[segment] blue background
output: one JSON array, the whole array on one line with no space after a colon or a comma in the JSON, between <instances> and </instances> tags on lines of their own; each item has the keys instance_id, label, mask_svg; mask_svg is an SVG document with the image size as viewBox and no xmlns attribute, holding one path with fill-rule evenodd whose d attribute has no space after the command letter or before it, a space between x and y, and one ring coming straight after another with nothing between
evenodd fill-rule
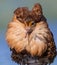
<instances>
[{"instance_id":1,"label":"blue background","mask_svg":"<svg viewBox=\"0 0 57 65\"><path fill-rule=\"evenodd\" d=\"M43 9L43 12L45 16L47 19L47 21L49 25L49 27L53 33L54 37L54 39L57 47L57 0L0 0L0 65L18 65L16 63L12 61L10 55L11 53L5 39L5 33L7 29L7 24L8 26L9 21L11 21L13 15L13 11L18 7L26 6L30 8L31 9L36 2L37 4L37 2L41 4ZM51 65L57 65L57 56L54 61Z\"/></svg>"}]
</instances>

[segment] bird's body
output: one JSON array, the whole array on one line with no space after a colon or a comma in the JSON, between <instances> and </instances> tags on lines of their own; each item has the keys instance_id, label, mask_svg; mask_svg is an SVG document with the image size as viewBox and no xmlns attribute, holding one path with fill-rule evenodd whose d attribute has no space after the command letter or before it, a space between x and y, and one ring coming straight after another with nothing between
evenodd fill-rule
<instances>
[{"instance_id":1,"label":"bird's body","mask_svg":"<svg viewBox=\"0 0 57 65\"><path fill-rule=\"evenodd\" d=\"M33 57L33 56L38 56L38 57L47 57L49 59L49 58L52 60L56 56L56 46L55 46L54 39L53 39L53 36L49 28L48 25L44 16L43 16L43 14L42 14L42 9L40 9L40 12L38 12L39 9L39 7L38 7L38 10L37 10L37 6L40 6L38 5L36 6L35 4L35 7L32 10L31 12L27 8L24 7L22 8L17 9L14 12L13 20L9 23L9 25L8 25L8 29L6 34L6 40L7 40L8 44L11 49L14 49L16 53L15 55L17 55L23 52L24 51L24 54L23 55L27 53L30 54ZM36 11L37 10L36 14L34 11ZM36 10L34 9L36 7ZM37 17L39 18L37 19ZM35 13L35 16L34 13ZM19 13L19 12L21 12ZM37 12L38 12L38 13ZM40 14L39 13L40 13ZM39 14L39 15L38 14ZM13 50L12 50L13 51ZM26 51L26 52L25 51ZM14 54L13 55L14 55Z\"/></svg>"}]
</instances>

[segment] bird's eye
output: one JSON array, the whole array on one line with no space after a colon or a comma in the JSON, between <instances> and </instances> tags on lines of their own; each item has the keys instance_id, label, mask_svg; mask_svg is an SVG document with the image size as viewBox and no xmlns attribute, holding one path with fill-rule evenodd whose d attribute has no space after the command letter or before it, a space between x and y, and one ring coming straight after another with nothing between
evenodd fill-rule
<instances>
[{"instance_id":1,"label":"bird's eye","mask_svg":"<svg viewBox=\"0 0 57 65\"><path fill-rule=\"evenodd\" d=\"M34 25L34 21L33 23L30 25Z\"/></svg>"},{"instance_id":2,"label":"bird's eye","mask_svg":"<svg viewBox=\"0 0 57 65\"><path fill-rule=\"evenodd\" d=\"M31 25L34 26L35 24L35 22L32 22Z\"/></svg>"}]
</instances>

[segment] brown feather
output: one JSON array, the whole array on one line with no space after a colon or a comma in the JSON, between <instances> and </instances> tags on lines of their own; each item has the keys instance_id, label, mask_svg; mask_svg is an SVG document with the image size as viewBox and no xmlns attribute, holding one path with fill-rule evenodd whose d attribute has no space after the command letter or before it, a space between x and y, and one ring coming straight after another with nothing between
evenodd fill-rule
<instances>
[{"instance_id":1,"label":"brown feather","mask_svg":"<svg viewBox=\"0 0 57 65\"><path fill-rule=\"evenodd\" d=\"M51 63L53 61L56 56L56 49L55 42L54 41L52 32L50 30L46 21L46 19L43 15L42 8L40 4L35 4L35 5L32 10L33 11L29 11L28 8L24 7L18 8L14 11L14 15L12 21L8 24L8 28L6 34L6 39L10 48L12 49L12 57L15 61L19 62L18 61L20 57L19 56L20 54L23 58L23 55L28 54L29 54L34 57L34 56L43 57L47 57L50 61ZM27 51L24 53L22 52Z\"/></svg>"}]
</instances>

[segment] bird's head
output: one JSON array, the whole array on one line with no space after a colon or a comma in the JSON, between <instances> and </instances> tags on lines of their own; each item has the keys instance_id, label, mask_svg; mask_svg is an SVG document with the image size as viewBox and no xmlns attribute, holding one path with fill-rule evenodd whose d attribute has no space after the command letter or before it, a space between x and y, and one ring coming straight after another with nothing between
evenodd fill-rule
<instances>
[{"instance_id":1,"label":"bird's head","mask_svg":"<svg viewBox=\"0 0 57 65\"><path fill-rule=\"evenodd\" d=\"M29 32L27 33L31 33L35 27L37 22L38 22L42 19L40 18L44 18L42 20L46 19L43 17L43 15L42 8L40 4L38 3L36 3L32 9L31 11L26 7L20 7L15 10L14 13L16 15L16 19L20 22L25 25L25 29Z\"/></svg>"},{"instance_id":2,"label":"bird's head","mask_svg":"<svg viewBox=\"0 0 57 65\"><path fill-rule=\"evenodd\" d=\"M19 7L21 8L17 8L14 12L15 15L17 20L23 24L25 25L25 27L26 31L30 34L34 28L36 24L32 16L31 15L31 11L29 11L27 7Z\"/></svg>"},{"instance_id":3,"label":"bird's head","mask_svg":"<svg viewBox=\"0 0 57 65\"><path fill-rule=\"evenodd\" d=\"M31 33L34 29L36 25L36 23L40 22L42 20L46 21L46 19L43 15L42 8L40 4L38 3L36 3L32 9L31 11L26 7L21 7L17 8L14 12L14 16L15 15L17 20L26 26L25 27L25 28L28 33Z\"/></svg>"}]
</instances>

